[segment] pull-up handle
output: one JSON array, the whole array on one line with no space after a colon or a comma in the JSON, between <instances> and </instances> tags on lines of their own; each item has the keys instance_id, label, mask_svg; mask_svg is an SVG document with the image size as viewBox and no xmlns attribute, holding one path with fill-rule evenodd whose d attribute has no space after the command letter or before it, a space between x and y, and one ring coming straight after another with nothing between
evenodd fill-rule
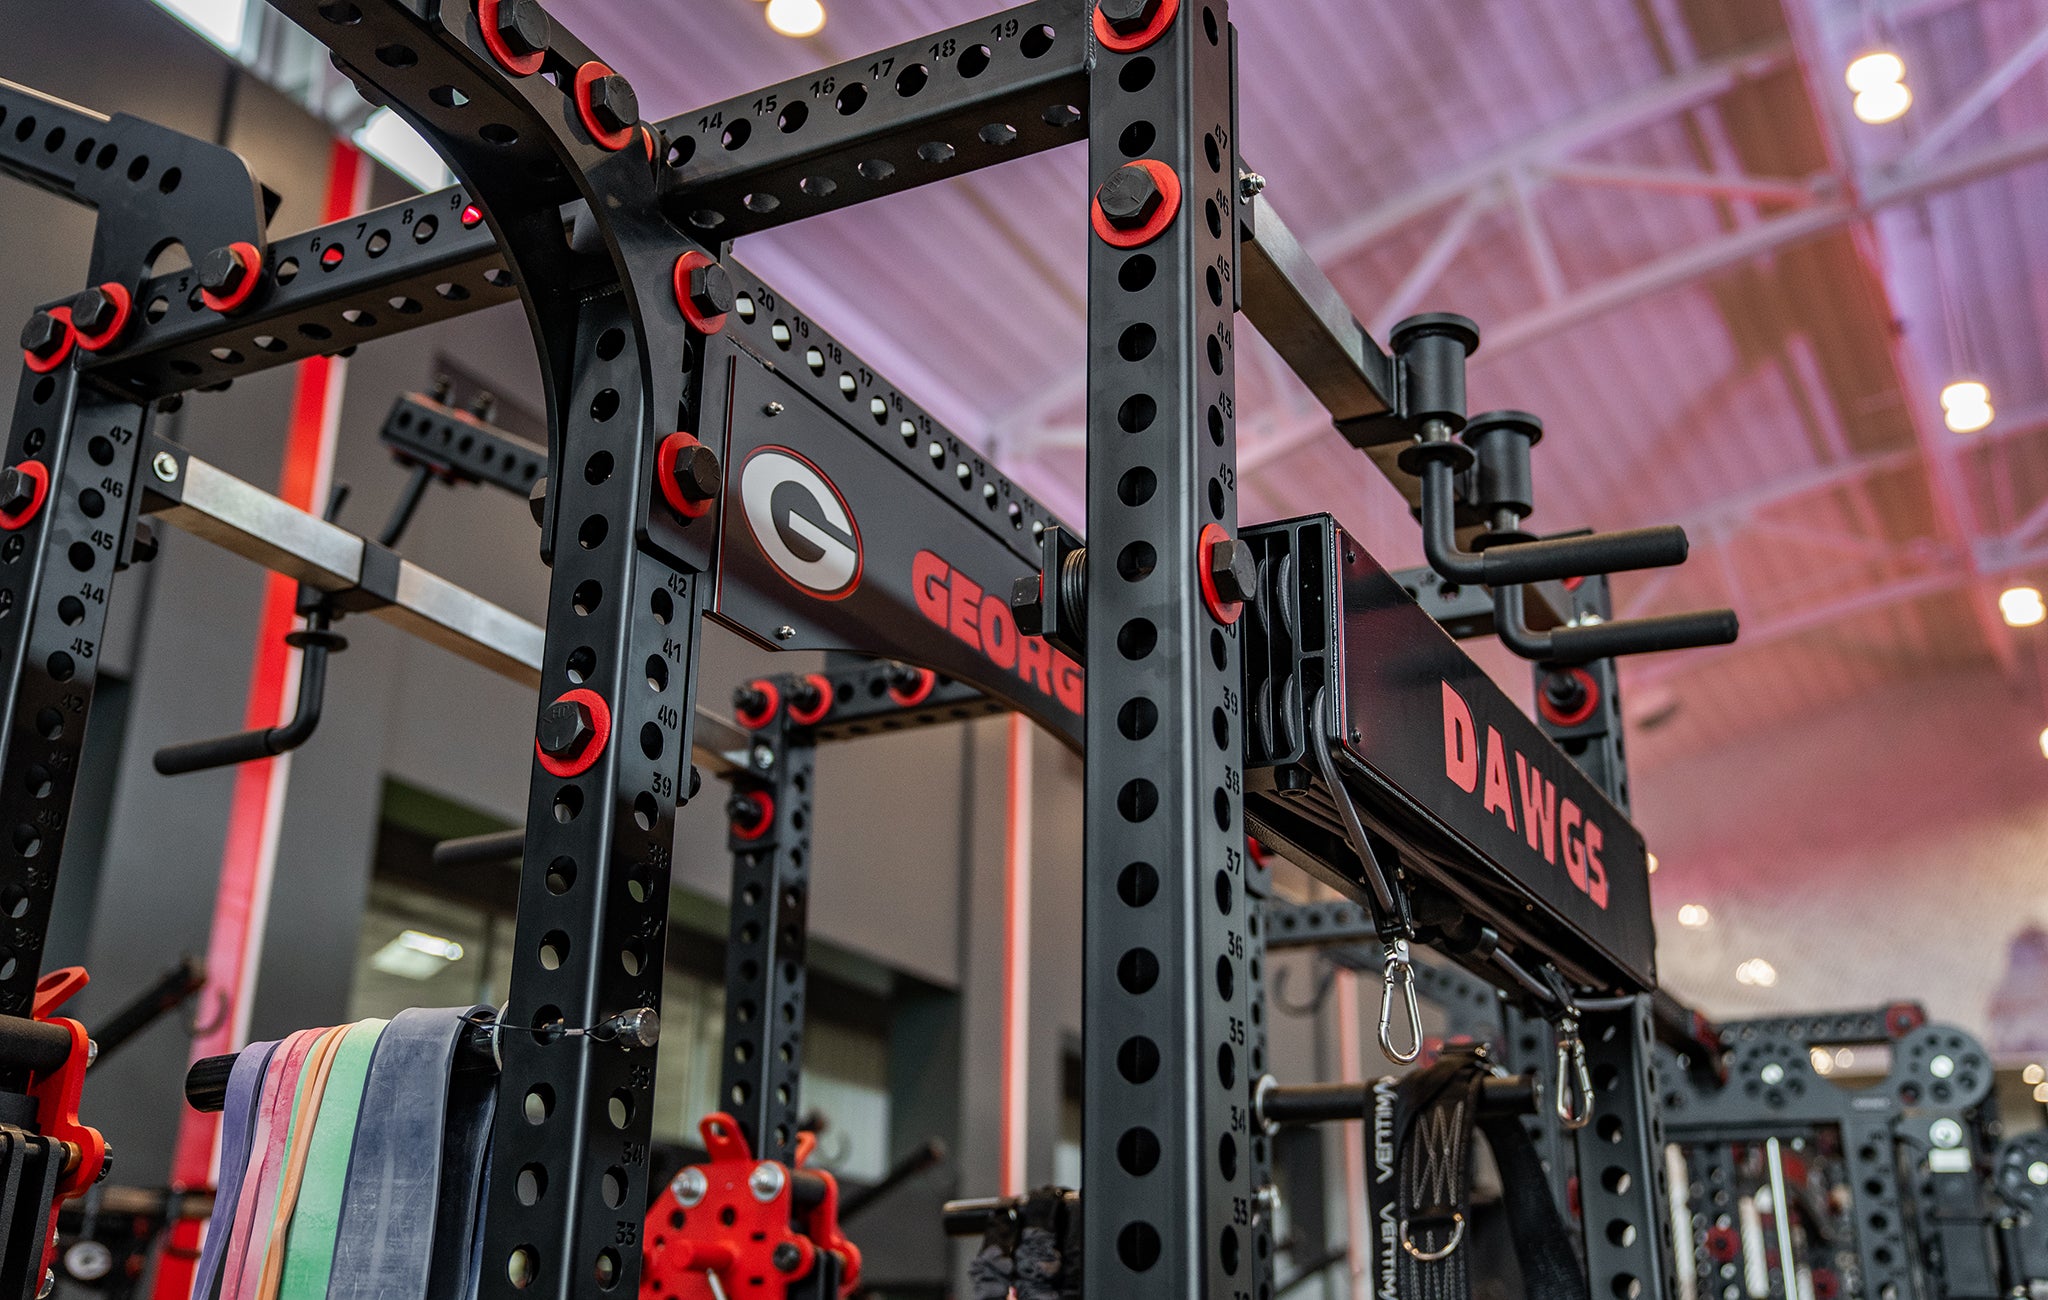
<instances>
[{"instance_id":1,"label":"pull-up handle","mask_svg":"<svg viewBox=\"0 0 2048 1300\"><path fill-rule=\"evenodd\" d=\"M170 776L240 764L275 756L300 747L314 734L322 713L328 655L347 649L347 639L330 630L332 611L327 595L302 583L298 592L297 608L306 618L308 626L286 634L285 643L303 650L294 715L286 724L163 747L152 758L157 773ZM345 484L334 486L324 517L330 523L337 517L349 491ZM411 507L402 501L399 514L387 530L394 538L410 515Z\"/></svg>"},{"instance_id":2,"label":"pull-up handle","mask_svg":"<svg viewBox=\"0 0 2048 1300\"><path fill-rule=\"evenodd\" d=\"M317 613L310 618L312 626L286 635L286 642L303 650L295 713L287 723L204 740L167 746L158 750L152 759L156 772L168 776L238 764L283 754L304 744L318 727L323 703L328 653L347 647L346 639L328 630L325 614Z\"/></svg>"},{"instance_id":3,"label":"pull-up handle","mask_svg":"<svg viewBox=\"0 0 2048 1300\"><path fill-rule=\"evenodd\" d=\"M1513 585L1494 587L1495 625L1501 640L1518 655L1528 659L1564 665L1585 663L1602 658L1728 644L1736 639L1740 629L1736 612L1725 608L1556 629L1535 633L1525 625L1521 587Z\"/></svg>"},{"instance_id":4,"label":"pull-up handle","mask_svg":"<svg viewBox=\"0 0 2048 1300\"><path fill-rule=\"evenodd\" d=\"M1574 537L1534 540L1520 526L1533 507L1528 452L1541 439L1542 421L1522 411L1491 411L1474 417L1463 427L1463 442L1453 441L1453 423L1435 414L1423 423L1421 440L1401 453L1401 463L1422 478L1421 510L1425 553L1433 569L1450 581L1494 587L1676 565L1686 560L1690 545L1682 527L1661 526ZM1479 551L1465 551L1456 541L1456 476L1476 463L1480 504L1491 524Z\"/></svg>"}]
</instances>

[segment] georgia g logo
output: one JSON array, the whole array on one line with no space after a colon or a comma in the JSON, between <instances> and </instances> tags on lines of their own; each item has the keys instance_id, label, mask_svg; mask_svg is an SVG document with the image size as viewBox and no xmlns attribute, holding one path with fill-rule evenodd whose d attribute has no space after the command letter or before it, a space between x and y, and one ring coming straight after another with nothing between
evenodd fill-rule
<instances>
[{"instance_id":1,"label":"georgia g logo","mask_svg":"<svg viewBox=\"0 0 2048 1300\"><path fill-rule=\"evenodd\" d=\"M858 585L863 567L860 531L843 497L822 472L796 452L777 446L764 446L752 452L742 466L739 487L744 511L751 533L767 559L788 581L810 595L823 600L839 600L851 595Z\"/></svg>"}]
</instances>

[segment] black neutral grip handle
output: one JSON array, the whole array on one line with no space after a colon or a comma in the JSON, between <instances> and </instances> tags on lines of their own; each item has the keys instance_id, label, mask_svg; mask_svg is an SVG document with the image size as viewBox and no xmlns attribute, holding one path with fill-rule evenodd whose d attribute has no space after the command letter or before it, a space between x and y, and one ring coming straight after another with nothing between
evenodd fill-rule
<instances>
[{"instance_id":1,"label":"black neutral grip handle","mask_svg":"<svg viewBox=\"0 0 2048 1300\"><path fill-rule=\"evenodd\" d=\"M1550 660L1567 663L1581 663L1602 658L1728 644L1736 640L1740 623L1733 609L1716 609L1673 615L1635 619L1573 628L1559 628L1550 632Z\"/></svg>"},{"instance_id":2,"label":"black neutral grip handle","mask_svg":"<svg viewBox=\"0 0 2048 1300\"><path fill-rule=\"evenodd\" d=\"M486 865L517 864L523 857L525 833L522 828L439 841L431 849L431 860L436 867L452 867Z\"/></svg>"},{"instance_id":3,"label":"black neutral grip handle","mask_svg":"<svg viewBox=\"0 0 2048 1300\"><path fill-rule=\"evenodd\" d=\"M1483 582L1489 586L1518 585L1584 576L1672 566L1684 563L1690 548L1684 528L1669 525L1572 537L1512 543L1491 547L1483 552Z\"/></svg>"},{"instance_id":4,"label":"black neutral grip handle","mask_svg":"<svg viewBox=\"0 0 2048 1300\"><path fill-rule=\"evenodd\" d=\"M274 756L284 750L273 746L275 728L252 731L163 747L154 754L153 765L158 774L169 776L248 762Z\"/></svg>"}]
</instances>

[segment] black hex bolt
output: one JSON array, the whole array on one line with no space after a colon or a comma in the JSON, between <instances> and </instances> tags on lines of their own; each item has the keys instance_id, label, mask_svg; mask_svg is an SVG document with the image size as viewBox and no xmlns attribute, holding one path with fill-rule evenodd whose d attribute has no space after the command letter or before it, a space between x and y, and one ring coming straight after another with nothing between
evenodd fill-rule
<instances>
[{"instance_id":1,"label":"black hex bolt","mask_svg":"<svg viewBox=\"0 0 2048 1300\"><path fill-rule=\"evenodd\" d=\"M1042 578L1037 575L1027 575L1013 580L1010 602L1013 619L1023 636L1042 636L1045 628Z\"/></svg>"},{"instance_id":2,"label":"black hex bolt","mask_svg":"<svg viewBox=\"0 0 2048 1300\"><path fill-rule=\"evenodd\" d=\"M497 34L514 56L523 56L541 52L548 48L552 35L551 19L537 0L501 0L497 13L496 24Z\"/></svg>"},{"instance_id":3,"label":"black hex bolt","mask_svg":"<svg viewBox=\"0 0 2048 1300\"><path fill-rule=\"evenodd\" d=\"M802 1261L801 1251L792 1243L786 1241L777 1245L772 1253L771 1261L776 1269L783 1273L795 1273Z\"/></svg>"},{"instance_id":4,"label":"black hex bolt","mask_svg":"<svg viewBox=\"0 0 2048 1300\"><path fill-rule=\"evenodd\" d=\"M722 483L722 468L716 454L708 446L698 443L680 448L674 460L673 477L679 492L683 499L694 504L711 501L718 496Z\"/></svg>"},{"instance_id":5,"label":"black hex bolt","mask_svg":"<svg viewBox=\"0 0 2048 1300\"><path fill-rule=\"evenodd\" d=\"M1099 0L1098 9L1110 29L1120 35L1128 36L1138 34L1155 19L1163 0Z\"/></svg>"},{"instance_id":6,"label":"black hex bolt","mask_svg":"<svg viewBox=\"0 0 2048 1300\"><path fill-rule=\"evenodd\" d=\"M769 698L766 692L757 687L749 685L736 688L732 697L734 710L739 714L757 717L768 708Z\"/></svg>"},{"instance_id":7,"label":"black hex bolt","mask_svg":"<svg viewBox=\"0 0 2048 1300\"><path fill-rule=\"evenodd\" d=\"M1239 603L1253 601L1256 597L1258 582L1258 564L1248 545L1240 540L1224 539L1216 542L1209 548L1208 569L1214 590L1222 601Z\"/></svg>"},{"instance_id":8,"label":"black hex bolt","mask_svg":"<svg viewBox=\"0 0 2048 1300\"><path fill-rule=\"evenodd\" d=\"M34 500L36 487L35 479L17 467L9 467L0 471L0 511L10 515L19 513L27 508Z\"/></svg>"},{"instance_id":9,"label":"black hex bolt","mask_svg":"<svg viewBox=\"0 0 2048 1300\"><path fill-rule=\"evenodd\" d=\"M542 752L553 758L572 758L581 752L595 736L594 720L590 709L579 700L558 700L550 705L541 715L536 735Z\"/></svg>"},{"instance_id":10,"label":"black hex bolt","mask_svg":"<svg viewBox=\"0 0 2048 1300\"><path fill-rule=\"evenodd\" d=\"M1097 200L1102 213L1111 226L1119 230L1133 230L1142 227L1155 215L1164 202L1164 197L1150 171L1137 163L1128 163L1118 168L1097 192Z\"/></svg>"},{"instance_id":11,"label":"black hex bolt","mask_svg":"<svg viewBox=\"0 0 2048 1300\"><path fill-rule=\"evenodd\" d=\"M735 307L735 297L729 275L722 266L716 263L704 263L693 267L689 273L687 287L689 301L699 314L708 317L722 315Z\"/></svg>"},{"instance_id":12,"label":"black hex bolt","mask_svg":"<svg viewBox=\"0 0 2048 1300\"><path fill-rule=\"evenodd\" d=\"M206 254L200 261L197 271L201 288L218 297L225 297L233 294L240 288L248 274L248 267L231 247L219 247Z\"/></svg>"},{"instance_id":13,"label":"black hex bolt","mask_svg":"<svg viewBox=\"0 0 2048 1300\"><path fill-rule=\"evenodd\" d=\"M589 106L593 117L604 132L611 133L626 130L639 121L639 109L635 92L625 77L614 73L592 81L589 91Z\"/></svg>"},{"instance_id":14,"label":"black hex bolt","mask_svg":"<svg viewBox=\"0 0 2048 1300\"><path fill-rule=\"evenodd\" d=\"M112 326L118 315L116 304L110 295L98 287L92 287L81 291L70 302L73 325L82 333L88 335L100 334Z\"/></svg>"},{"instance_id":15,"label":"black hex bolt","mask_svg":"<svg viewBox=\"0 0 2048 1300\"><path fill-rule=\"evenodd\" d=\"M1546 702L1558 713L1569 716L1585 706L1587 694L1584 682L1575 674L1567 672L1551 672L1546 675L1543 685L1543 694Z\"/></svg>"},{"instance_id":16,"label":"black hex bolt","mask_svg":"<svg viewBox=\"0 0 2048 1300\"><path fill-rule=\"evenodd\" d=\"M760 804L752 795L736 794L728 798L725 810L729 820L750 822L758 820L762 810Z\"/></svg>"},{"instance_id":17,"label":"black hex bolt","mask_svg":"<svg viewBox=\"0 0 2048 1300\"><path fill-rule=\"evenodd\" d=\"M47 311L37 311L27 321L21 334L21 343L24 350L40 359L46 359L56 354L63 345L66 327L63 322Z\"/></svg>"}]
</instances>

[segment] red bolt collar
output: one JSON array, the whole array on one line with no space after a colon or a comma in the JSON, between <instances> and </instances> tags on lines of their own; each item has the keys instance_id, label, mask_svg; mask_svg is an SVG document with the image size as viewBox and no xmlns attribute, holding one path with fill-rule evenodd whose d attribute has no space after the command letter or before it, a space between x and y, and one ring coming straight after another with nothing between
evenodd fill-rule
<instances>
[{"instance_id":1,"label":"red bolt collar","mask_svg":"<svg viewBox=\"0 0 2048 1300\"><path fill-rule=\"evenodd\" d=\"M758 711L751 713L735 708L735 719L744 727L750 730L758 730L772 721L781 705L780 691L772 680L756 679L748 684L751 689L759 693L765 702Z\"/></svg>"},{"instance_id":2,"label":"red bolt collar","mask_svg":"<svg viewBox=\"0 0 2048 1300\"><path fill-rule=\"evenodd\" d=\"M24 349L24 361L27 368L34 373L45 374L55 369L69 357L77 335L71 323L70 309L67 305L49 308L48 314L62 323L64 327L63 341L58 350L45 359Z\"/></svg>"},{"instance_id":3,"label":"red bolt collar","mask_svg":"<svg viewBox=\"0 0 2048 1300\"><path fill-rule=\"evenodd\" d=\"M1144 225L1132 230L1121 230L1112 225L1102 210L1098 197L1091 199L1091 223L1097 236L1114 247L1135 248L1150 242L1166 230L1178 214L1181 204L1181 186L1177 174L1165 163L1151 159L1140 159L1128 165L1143 167L1152 177L1162 196L1160 207Z\"/></svg>"},{"instance_id":4,"label":"red bolt collar","mask_svg":"<svg viewBox=\"0 0 2048 1300\"><path fill-rule=\"evenodd\" d=\"M834 701L833 687L828 679L818 674L808 674L803 680L812 686L816 694L815 704L809 709L801 709L793 697L789 704L789 715L792 721L803 726L813 725L823 718L830 710Z\"/></svg>"},{"instance_id":5,"label":"red bolt collar","mask_svg":"<svg viewBox=\"0 0 2048 1300\"><path fill-rule=\"evenodd\" d=\"M1203 600L1210 613L1218 622L1227 626L1235 623L1243 614L1243 602L1223 600L1217 590L1210 569L1210 557L1215 545L1230 540L1227 532L1219 524L1211 523L1203 526L1198 543L1197 566Z\"/></svg>"},{"instance_id":6,"label":"red bolt collar","mask_svg":"<svg viewBox=\"0 0 2048 1300\"><path fill-rule=\"evenodd\" d=\"M1884 1018L1886 1031L1892 1038L1902 1038L1927 1020L1925 1010L1919 1004L1908 1002L1899 1002L1886 1007Z\"/></svg>"},{"instance_id":7,"label":"red bolt collar","mask_svg":"<svg viewBox=\"0 0 2048 1300\"><path fill-rule=\"evenodd\" d=\"M217 312L228 313L241 306L253 295L261 277L262 255L253 245L245 241L237 241L227 246L243 267L245 272L241 283L230 293L221 296L202 288L201 298L205 305ZM495 0L485 0L494 5Z\"/></svg>"},{"instance_id":8,"label":"red bolt collar","mask_svg":"<svg viewBox=\"0 0 2048 1300\"><path fill-rule=\"evenodd\" d=\"M918 706L931 696L935 688L937 676L931 669L918 668L914 670L917 678L907 690L892 684L888 689L889 698L898 705L906 708Z\"/></svg>"},{"instance_id":9,"label":"red bolt collar","mask_svg":"<svg viewBox=\"0 0 2048 1300\"><path fill-rule=\"evenodd\" d=\"M774 799L765 791L759 791L749 796L756 811L755 819L746 823L736 819L732 822L731 831L734 838L744 841L754 841L763 837L773 825L775 814Z\"/></svg>"},{"instance_id":10,"label":"red bolt collar","mask_svg":"<svg viewBox=\"0 0 2048 1300\"><path fill-rule=\"evenodd\" d=\"M539 71L544 63L546 51L535 51L526 55L515 55L497 31L500 0L478 0L476 11L485 45L494 58L508 70L519 76L529 76Z\"/></svg>"},{"instance_id":11,"label":"red bolt collar","mask_svg":"<svg viewBox=\"0 0 2048 1300\"><path fill-rule=\"evenodd\" d=\"M116 311L114 321L101 333L89 336L73 327L77 343L84 350L96 352L116 339L128 324L132 314L132 297L126 287L114 282L106 282L97 287L114 302Z\"/></svg>"},{"instance_id":12,"label":"red bolt collar","mask_svg":"<svg viewBox=\"0 0 2048 1300\"><path fill-rule=\"evenodd\" d=\"M675 264L672 279L675 300L684 317L694 328L707 335L720 332L726 321L726 313L709 316L701 314L691 301L688 285L691 272L699 267L713 264L715 259L700 251L689 251L679 256Z\"/></svg>"},{"instance_id":13,"label":"red bolt collar","mask_svg":"<svg viewBox=\"0 0 2048 1300\"><path fill-rule=\"evenodd\" d=\"M50 477L47 468L38 460L26 460L14 466L33 481L34 489L30 502L17 513L0 512L0 529L14 531L28 524L38 513L48 496Z\"/></svg>"},{"instance_id":14,"label":"red bolt collar","mask_svg":"<svg viewBox=\"0 0 2048 1300\"><path fill-rule=\"evenodd\" d=\"M713 501L691 502L683 496L674 474L677 456L686 448L699 445L699 440L687 432L677 432L669 435L659 444L657 452L657 483L664 501L679 515L687 519L700 518L709 512Z\"/></svg>"},{"instance_id":15,"label":"red bolt collar","mask_svg":"<svg viewBox=\"0 0 2048 1300\"><path fill-rule=\"evenodd\" d=\"M1098 9L1093 16L1093 25L1098 42L1106 48L1119 53L1129 53L1145 48L1158 39L1174 21L1179 9L1179 0L1163 0L1150 23L1141 31L1128 35L1120 35L1111 28Z\"/></svg>"},{"instance_id":16,"label":"red bolt collar","mask_svg":"<svg viewBox=\"0 0 2048 1300\"><path fill-rule=\"evenodd\" d=\"M616 152L631 142L635 129L630 125L614 132L604 130L597 122L590 105L591 88L600 78L616 75L613 69L601 62L593 60L582 65L576 72L573 85L573 97L580 120L595 142L605 149Z\"/></svg>"},{"instance_id":17,"label":"red bolt collar","mask_svg":"<svg viewBox=\"0 0 2048 1300\"><path fill-rule=\"evenodd\" d=\"M1585 669L1573 667L1563 671L1579 682L1584 692L1584 699L1578 707L1568 712L1561 710L1549 700L1547 694L1539 691L1537 699L1539 711L1545 720L1556 726L1565 727L1577 726L1590 718L1601 700L1597 681Z\"/></svg>"},{"instance_id":18,"label":"red bolt collar","mask_svg":"<svg viewBox=\"0 0 2048 1300\"><path fill-rule=\"evenodd\" d=\"M585 687L564 692L556 702L580 702L590 710L595 734L579 753L567 758L555 758L542 751L537 738L535 744L536 757L543 769L558 778L571 778L582 774L594 765L608 743L612 722L608 706L601 696Z\"/></svg>"}]
</instances>

